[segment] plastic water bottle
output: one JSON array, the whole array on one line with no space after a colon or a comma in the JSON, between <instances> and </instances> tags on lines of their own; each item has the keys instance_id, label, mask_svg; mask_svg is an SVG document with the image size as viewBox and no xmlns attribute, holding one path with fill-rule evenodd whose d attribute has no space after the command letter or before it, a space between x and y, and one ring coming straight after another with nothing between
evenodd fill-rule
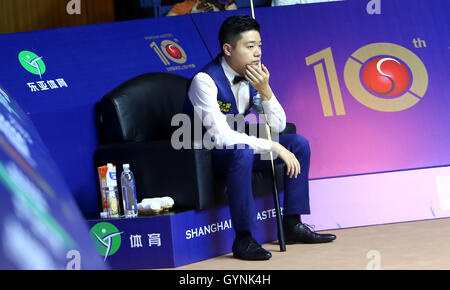
<instances>
[{"instance_id":1,"label":"plastic water bottle","mask_svg":"<svg viewBox=\"0 0 450 290\"><path fill-rule=\"evenodd\" d=\"M137 208L136 192L134 176L130 169L129 164L123 164L123 171L121 174L122 197L123 201L123 205L124 215L126 218L135 217L137 216L138 206Z\"/></svg>"}]
</instances>

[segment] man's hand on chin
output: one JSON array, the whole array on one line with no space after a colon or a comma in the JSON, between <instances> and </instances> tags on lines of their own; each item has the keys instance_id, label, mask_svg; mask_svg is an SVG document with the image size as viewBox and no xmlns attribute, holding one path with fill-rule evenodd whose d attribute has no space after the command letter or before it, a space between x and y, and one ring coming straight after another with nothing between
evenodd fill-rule
<instances>
[{"instance_id":1,"label":"man's hand on chin","mask_svg":"<svg viewBox=\"0 0 450 290\"><path fill-rule=\"evenodd\" d=\"M261 68L255 64L250 65L246 65L245 77L254 88L259 92L261 96L264 101L268 101L272 97L273 93L269 83L270 74L267 68L261 63Z\"/></svg>"}]
</instances>

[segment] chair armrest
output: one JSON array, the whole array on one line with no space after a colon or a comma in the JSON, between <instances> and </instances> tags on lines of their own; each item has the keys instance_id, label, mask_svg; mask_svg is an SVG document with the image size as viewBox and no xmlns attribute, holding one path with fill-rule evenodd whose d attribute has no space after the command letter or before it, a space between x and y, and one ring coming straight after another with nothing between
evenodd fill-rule
<instances>
[{"instance_id":1,"label":"chair armrest","mask_svg":"<svg viewBox=\"0 0 450 290\"><path fill-rule=\"evenodd\" d=\"M286 125L285 129L279 134L281 135L292 134L296 134L296 125L293 123L291 123L287 122Z\"/></svg>"}]
</instances>

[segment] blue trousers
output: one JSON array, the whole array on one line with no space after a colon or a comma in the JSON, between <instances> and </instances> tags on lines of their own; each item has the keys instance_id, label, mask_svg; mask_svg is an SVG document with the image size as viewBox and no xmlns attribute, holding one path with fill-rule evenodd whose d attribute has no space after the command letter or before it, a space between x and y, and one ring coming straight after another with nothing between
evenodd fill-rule
<instances>
[{"instance_id":1,"label":"blue trousers","mask_svg":"<svg viewBox=\"0 0 450 290\"><path fill-rule=\"evenodd\" d=\"M227 193L229 201L230 212L233 225L236 231L253 230L256 224L256 213L252 189L252 171L271 167L270 160L261 160L261 155L256 153L246 144L244 149L217 149L212 151L213 161L213 167L216 175L226 178ZM310 213L309 200L309 187L308 178L310 163L310 149L308 140L302 136L297 134L279 135L279 143L285 147L297 157L301 167L301 173L296 177L289 178L284 170L284 206L283 215L297 215ZM274 160L275 164L284 163L279 157Z\"/></svg>"}]
</instances>

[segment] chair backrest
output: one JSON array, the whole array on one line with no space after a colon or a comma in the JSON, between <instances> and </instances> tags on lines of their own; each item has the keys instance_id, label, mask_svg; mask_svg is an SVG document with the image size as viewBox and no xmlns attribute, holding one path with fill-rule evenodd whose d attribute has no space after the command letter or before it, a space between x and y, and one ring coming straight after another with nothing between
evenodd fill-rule
<instances>
[{"instance_id":1,"label":"chair backrest","mask_svg":"<svg viewBox=\"0 0 450 290\"><path fill-rule=\"evenodd\" d=\"M172 134L177 128L171 126L171 120L174 115L182 112L184 100L187 93L187 87L189 79L178 75L158 72L142 74L123 83L103 97L101 101L97 104L96 113L97 115L100 143L131 142L170 140Z\"/></svg>"}]
</instances>

